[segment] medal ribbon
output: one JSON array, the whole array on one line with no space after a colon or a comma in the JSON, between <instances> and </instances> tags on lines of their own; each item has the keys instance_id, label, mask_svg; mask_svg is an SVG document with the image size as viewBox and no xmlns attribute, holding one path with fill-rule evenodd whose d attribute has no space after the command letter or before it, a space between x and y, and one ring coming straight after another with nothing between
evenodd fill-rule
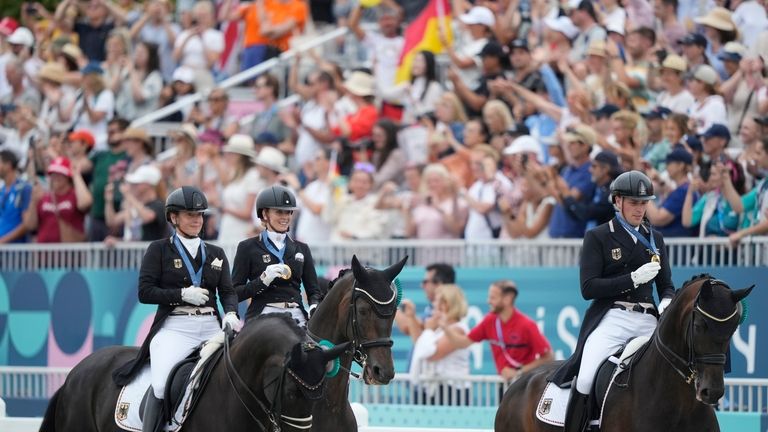
<instances>
[{"instance_id":1,"label":"medal ribbon","mask_svg":"<svg viewBox=\"0 0 768 432\"><path fill-rule=\"evenodd\" d=\"M629 224L626 221L619 212L616 212L616 216L621 225L639 242L651 251L652 255L660 255L658 250L656 247L655 241L651 227L648 227L650 235L650 242Z\"/></svg>"},{"instance_id":2,"label":"medal ribbon","mask_svg":"<svg viewBox=\"0 0 768 432\"><path fill-rule=\"evenodd\" d=\"M174 244L181 257L186 268L195 287L201 287L202 275L206 260L206 249L204 241L200 241L201 257L201 265L197 272L194 271L194 268L189 258L185 252L184 247L181 243L176 233L174 236Z\"/></svg>"},{"instance_id":3,"label":"medal ribbon","mask_svg":"<svg viewBox=\"0 0 768 432\"><path fill-rule=\"evenodd\" d=\"M287 244L287 241L281 249L277 249L269 239L267 234L267 230L263 230L261 234L262 241L269 252L276 256L281 264L284 264L284 255Z\"/></svg>"}]
</instances>

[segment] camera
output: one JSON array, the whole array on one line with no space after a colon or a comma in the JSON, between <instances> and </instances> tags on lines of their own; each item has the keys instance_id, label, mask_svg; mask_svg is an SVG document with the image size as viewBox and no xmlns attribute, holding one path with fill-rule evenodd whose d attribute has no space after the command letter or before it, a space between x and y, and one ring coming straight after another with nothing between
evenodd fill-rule
<instances>
[{"instance_id":1,"label":"camera","mask_svg":"<svg viewBox=\"0 0 768 432\"><path fill-rule=\"evenodd\" d=\"M699 175L704 182L706 182L709 180L711 173L712 165L711 161L707 161L709 162L702 162L700 166L699 173Z\"/></svg>"}]
</instances>

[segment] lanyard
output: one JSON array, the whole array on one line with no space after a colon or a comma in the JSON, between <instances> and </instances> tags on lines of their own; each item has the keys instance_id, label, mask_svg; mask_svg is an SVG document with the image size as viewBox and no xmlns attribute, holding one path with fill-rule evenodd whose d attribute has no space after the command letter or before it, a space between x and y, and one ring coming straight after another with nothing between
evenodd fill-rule
<instances>
[{"instance_id":1,"label":"lanyard","mask_svg":"<svg viewBox=\"0 0 768 432\"><path fill-rule=\"evenodd\" d=\"M277 249L272 243L269 239L267 234L267 230L263 230L261 234L261 239L268 251L277 257L281 264L284 263L284 259L283 259L285 251L287 245L287 241L281 249Z\"/></svg>"},{"instance_id":2,"label":"lanyard","mask_svg":"<svg viewBox=\"0 0 768 432\"><path fill-rule=\"evenodd\" d=\"M492 344L499 346L505 359L512 367L517 368L522 367L523 364L515 360L511 357L507 351L507 347L503 337L500 320L497 316L495 323L498 341L491 341Z\"/></svg>"},{"instance_id":3,"label":"lanyard","mask_svg":"<svg viewBox=\"0 0 768 432\"><path fill-rule=\"evenodd\" d=\"M627 223L619 212L616 212L616 216L621 225L639 242L651 251L652 255L659 255L658 249L656 247L655 241L652 230L649 226L650 242L636 230L632 226Z\"/></svg>"},{"instance_id":4,"label":"lanyard","mask_svg":"<svg viewBox=\"0 0 768 432\"><path fill-rule=\"evenodd\" d=\"M719 227L722 233L728 235L734 232L738 228L738 224L735 229L730 229L727 227L724 219L727 214L726 210L727 200L721 195L719 194L716 209L716 214L718 221Z\"/></svg>"},{"instance_id":5,"label":"lanyard","mask_svg":"<svg viewBox=\"0 0 768 432\"><path fill-rule=\"evenodd\" d=\"M206 250L205 243L201 241L200 243L201 255L201 265L197 272L195 272L193 266L178 237L175 233L174 235L174 244L181 257L193 283L193 286L200 287L202 280L202 275L206 260Z\"/></svg>"}]
</instances>

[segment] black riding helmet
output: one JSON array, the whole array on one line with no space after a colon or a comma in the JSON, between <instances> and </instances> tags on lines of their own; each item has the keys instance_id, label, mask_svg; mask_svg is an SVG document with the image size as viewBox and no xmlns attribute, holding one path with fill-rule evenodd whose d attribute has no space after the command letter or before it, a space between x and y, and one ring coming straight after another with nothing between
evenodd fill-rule
<instances>
[{"instance_id":1,"label":"black riding helmet","mask_svg":"<svg viewBox=\"0 0 768 432\"><path fill-rule=\"evenodd\" d=\"M280 185L274 185L261 191L257 197L256 203L257 209L257 215L261 220L262 216L262 211L265 209L271 209L296 210L297 208L295 195L287 187Z\"/></svg>"},{"instance_id":2,"label":"black riding helmet","mask_svg":"<svg viewBox=\"0 0 768 432\"><path fill-rule=\"evenodd\" d=\"M170 214L182 211L203 212L208 209L208 202L206 197L202 191L196 187L192 186L184 186L171 192L166 199L165 210L166 220L171 223Z\"/></svg>"},{"instance_id":3,"label":"black riding helmet","mask_svg":"<svg viewBox=\"0 0 768 432\"><path fill-rule=\"evenodd\" d=\"M652 200L656 198L654 194L653 184L649 178L643 173L636 170L623 173L616 178L611 184L610 189L612 200L619 196L644 201Z\"/></svg>"}]
</instances>

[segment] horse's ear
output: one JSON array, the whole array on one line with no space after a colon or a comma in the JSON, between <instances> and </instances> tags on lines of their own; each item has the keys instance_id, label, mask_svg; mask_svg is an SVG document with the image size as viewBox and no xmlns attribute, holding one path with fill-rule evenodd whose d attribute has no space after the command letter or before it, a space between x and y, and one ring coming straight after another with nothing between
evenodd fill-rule
<instances>
[{"instance_id":1,"label":"horse's ear","mask_svg":"<svg viewBox=\"0 0 768 432\"><path fill-rule=\"evenodd\" d=\"M749 295L755 286L756 285L753 285L748 288L743 289L739 290L733 291L731 295L734 302L737 303Z\"/></svg>"},{"instance_id":2,"label":"horse's ear","mask_svg":"<svg viewBox=\"0 0 768 432\"><path fill-rule=\"evenodd\" d=\"M700 293L699 294L704 300L708 300L712 298L713 292L711 282L711 281L708 277L703 283L700 289Z\"/></svg>"},{"instance_id":3,"label":"horse's ear","mask_svg":"<svg viewBox=\"0 0 768 432\"><path fill-rule=\"evenodd\" d=\"M388 281L392 282L399 275L408 259L408 256L406 256L397 263L382 271L386 277Z\"/></svg>"},{"instance_id":4,"label":"horse's ear","mask_svg":"<svg viewBox=\"0 0 768 432\"><path fill-rule=\"evenodd\" d=\"M357 255L353 255L351 263L351 266L355 279L361 282L367 280L367 274L365 269L360 263L356 256Z\"/></svg>"}]
</instances>

